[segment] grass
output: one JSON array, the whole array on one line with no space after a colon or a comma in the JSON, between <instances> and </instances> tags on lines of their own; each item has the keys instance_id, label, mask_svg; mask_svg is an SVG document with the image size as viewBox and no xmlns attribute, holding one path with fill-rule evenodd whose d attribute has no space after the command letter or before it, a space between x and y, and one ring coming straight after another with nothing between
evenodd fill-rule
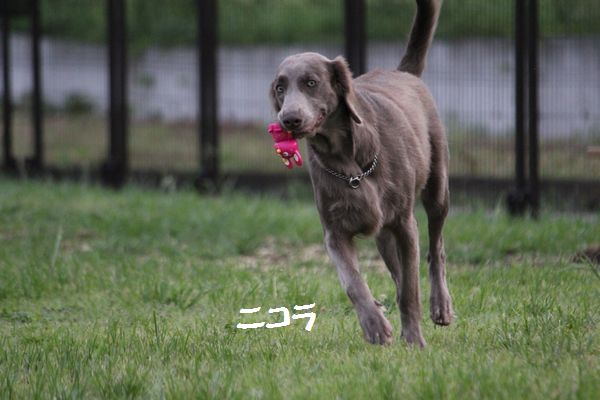
<instances>
[{"instance_id":1,"label":"grass","mask_svg":"<svg viewBox=\"0 0 600 400\"><path fill-rule=\"evenodd\" d=\"M600 282L589 265L569 262L573 254L600 239L599 215L556 214L546 210L539 221L509 218L500 211L453 211L445 228L449 282L458 318L450 328L435 328L425 315L422 323L428 347L422 351L406 347L400 340L385 348L368 345L361 338L357 319L321 246L322 235L314 205L309 201L227 193L219 197L203 197L191 192L163 193L132 188L118 192L80 185L0 180L0 398L461 398L590 399L600 391ZM239 308L292 306L316 302L317 320L311 333L303 330L304 323L296 321L286 328L243 331L234 327L242 321ZM369 241L360 240L362 269L375 295L388 309L387 313L398 336L399 318L393 299L393 285ZM425 260L421 268L424 310L428 309ZM423 236L424 217L419 211L419 219ZM272 322L265 311L263 319Z\"/></svg>"},{"instance_id":2,"label":"grass","mask_svg":"<svg viewBox=\"0 0 600 400\"><path fill-rule=\"evenodd\" d=\"M218 2L219 28L218 36L221 43L249 45L266 44L342 42L344 14L343 2L339 0L227 0ZM133 50L140 51L153 46L172 46L194 45L197 36L195 0L173 0L166 2L159 0L127 0L128 41ZM444 2L437 37L442 38L491 37L511 37L513 33L513 4L509 1L462 0ZM105 3L98 0L84 3L76 0L42 0L41 4L42 26L45 34L82 41L101 42L107 41ZM544 37L583 35L598 35L600 31L597 21L600 16L600 7L592 0L540 0L540 31ZM414 0L367 0L366 4L367 32L369 40L399 40L405 37L415 11ZM28 26L25 20L16 20L17 29L26 30Z\"/></svg>"},{"instance_id":3,"label":"grass","mask_svg":"<svg viewBox=\"0 0 600 400\"><path fill-rule=\"evenodd\" d=\"M133 168L149 168L167 171L192 171L198 167L198 132L195 123L167 123L159 121L133 121L130 127L130 160ZM105 119L91 114L73 115L62 113L50 113L45 118L45 142L47 150L46 158L50 165L66 166L77 165L90 166L99 164L107 154L107 128ZM513 176L514 160L513 133L492 135L477 127L473 127L457 122L447 124L451 156L450 165L451 174L455 176L505 177ZM221 166L225 172L253 171L257 172L286 173L279 160L274 156L270 140L264 126L235 126L225 125L221 127L220 150ZM542 140L540 147L540 169L542 177L600 179L599 161L586 155L586 146L600 144L600 135L590 132L571 138ZM30 121L28 114L17 112L15 122L15 151L20 158L28 156L31 148ZM306 154L305 142L301 153ZM292 173L306 173L303 169Z\"/></svg>"}]
</instances>

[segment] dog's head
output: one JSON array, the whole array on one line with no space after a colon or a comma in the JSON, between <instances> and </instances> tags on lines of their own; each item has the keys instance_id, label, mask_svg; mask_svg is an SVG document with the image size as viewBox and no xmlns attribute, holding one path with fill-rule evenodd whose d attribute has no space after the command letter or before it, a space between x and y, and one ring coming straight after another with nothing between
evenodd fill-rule
<instances>
[{"instance_id":1,"label":"dog's head","mask_svg":"<svg viewBox=\"0 0 600 400\"><path fill-rule=\"evenodd\" d=\"M278 114L279 122L288 130L292 132L295 138L314 137L327 118L341 106L345 109L349 117L355 124L361 124L362 120L357 111L355 95L352 82L352 76L347 63L343 57L338 57L331 61L318 53L304 53L287 57L279 66L277 75L271 86L270 95L274 107Z\"/></svg>"}]
</instances>

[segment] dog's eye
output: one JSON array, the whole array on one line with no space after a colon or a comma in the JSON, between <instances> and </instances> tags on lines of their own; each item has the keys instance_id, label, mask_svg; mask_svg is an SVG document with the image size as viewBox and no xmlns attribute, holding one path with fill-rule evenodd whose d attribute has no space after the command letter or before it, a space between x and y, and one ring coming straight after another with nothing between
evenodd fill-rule
<instances>
[{"instance_id":1,"label":"dog's eye","mask_svg":"<svg viewBox=\"0 0 600 400\"><path fill-rule=\"evenodd\" d=\"M308 80L306 84L307 84L308 87L315 87L317 83L315 80Z\"/></svg>"},{"instance_id":2,"label":"dog's eye","mask_svg":"<svg viewBox=\"0 0 600 400\"><path fill-rule=\"evenodd\" d=\"M275 89L277 93L281 94L282 93L284 92L284 88L283 85L277 85Z\"/></svg>"}]
</instances>

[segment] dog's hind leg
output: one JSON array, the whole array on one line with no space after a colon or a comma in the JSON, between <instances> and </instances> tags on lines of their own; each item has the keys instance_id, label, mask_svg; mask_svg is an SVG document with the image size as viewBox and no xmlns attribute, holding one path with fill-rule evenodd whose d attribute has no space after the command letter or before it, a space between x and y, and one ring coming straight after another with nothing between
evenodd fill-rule
<instances>
[{"instance_id":1,"label":"dog's hind leg","mask_svg":"<svg viewBox=\"0 0 600 400\"><path fill-rule=\"evenodd\" d=\"M402 256L399 251L398 240L394 232L387 228L383 228L376 239L377 248L391 274L396 286L396 300L400 310L402 326L402 336L409 344L416 344L422 347L426 344L421 332L420 322L421 316L421 311L418 282L418 243L416 257L417 259L415 267L414 240L414 234L407 234L412 237L406 245L405 253L408 259L403 270ZM407 237L402 239L406 241Z\"/></svg>"},{"instance_id":2,"label":"dog's hind leg","mask_svg":"<svg viewBox=\"0 0 600 400\"><path fill-rule=\"evenodd\" d=\"M325 239L327 250L332 260L336 267L341 284L353 304L356 311L366 340L371 343L376 344L387 344L392 342L392 327L377 304L359 270L358 265L358 260L355 248L350 237L325 231Z\"/></svg>"},{"instance_id":3,"label":"dog's hind leg","mask_svg":"<svg viewBox=\"0 0 600 400\"><path fill-rule=\"evenodd\" d=\"M431 285L430 302L430 308L431 318L436 325L449 325L453 318L453 310L452 303L446 280L446 261L442 231L449 207L449 197L447 173L447 152L432 146L433 160L430 176L426 186L422 193L422 200L427 214L428 222L429 244L428 260L429 264L429 276Z\"/></svg>"}]
</instances>

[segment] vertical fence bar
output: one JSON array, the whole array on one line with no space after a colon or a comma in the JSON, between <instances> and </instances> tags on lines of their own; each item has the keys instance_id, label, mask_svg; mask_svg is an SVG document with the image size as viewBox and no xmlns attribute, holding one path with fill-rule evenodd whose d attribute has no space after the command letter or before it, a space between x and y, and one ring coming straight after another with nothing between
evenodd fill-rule
<instances>
[{"instance_id":1,"label":"vertical fence bar","mask_svg":"<svg viewBox=\"0 0 600 400\"><path fill-rule=\"evenodd\" d=\"M34 147L34 153L32 157L27 160L26 167L29 172L39 172L43 169L44 161L43 136L43 127L42 123L43 115L41 85L42 87L41 74L40 37L40 15L39 0L31 0L31 32L33 85L32 102L33 131Z\"/></svg>"},{"instance_id":2,"label":"vertical fence bar","mask_svg":"<svg viewBox=\"0 0 600 400\"><path fill-rule=\"evenodd\" d=\"M201 171L198 183L200 188L208 184L216 185L219 175L219 163L218 152L219 148L218 127L217 66L217 0L198 0L198 29L198 35L199 99L199 143L200 165Z\"/></svg>"},{"instance_id":3,"label":"vertical fence bar","mask_svg":"<svg viewBox=\"0 0 600 400\"><path fill-rule=\"evenodd\" d=\"M124 184L127 175L128 165L127 114L127 74L126 51L126 31L125 4L124 0L107 0L107 12L109 44L109 94L110 98L109 113L109 152L107 161L102 166L101 173L103 182L114 187L118 187Z\"/></svg>"},{"instance_id":4,"label":"vertical fence bar","mask_svg":"<svg viewBox=\"0 0 600 400\"><path fill-rule=\"evenodd\" d=\"M528 5L528 68L528 122L529 138L528 142L529 158L529 196L530 210L533 217L538 217L540 203L539 196L539 146L538 123L539 116L538 99L538 80L539 76L538 63L538 0L529 0Z\"/></svg>"},{"instance_id":5,"label":"vertical fence bar","mask_svg":"<svg viewBox=\"0 0 600 400\"><path fill-rule=\"evenodd\" d=\"M353 71L354 76L358 76L366 72L366 11L365 0L345 0L344 12L345 16L345 54L351 70Z\"/></svg>"},{"instance_id":6,"label":"vertical fence bar","mask_svg":"<svg viewBox=\"0 0 600 400\"><path fill-rule=\"evenodd\" d=\"M515 170L515 187L508 197L508 204L509 212L514 215L518 215L523 213L527 205L525 156L526 152L526 130L527 108L526 97L527 92L526 79L527 66L526 51L527 47L526 12L526 7L525 0L514 0L514 35L515 57Z\"/></svg>"},{"instance_id":7,"label":"vertical fence bar","mask_svg":"<svg viewBox=\"0 0 600 400\"><path fill-rule=\"evenodd\" d=\"M17 170L16 161L13 154L12 131L12 104L11 77L10 70L11 66L10 57L10 19L8 6L4 5L1 18L2 26L1 30L2 36L3 81L4 88L3 99L3 169L7 172L14 172Z\"/></svg>"}]
</instances>

